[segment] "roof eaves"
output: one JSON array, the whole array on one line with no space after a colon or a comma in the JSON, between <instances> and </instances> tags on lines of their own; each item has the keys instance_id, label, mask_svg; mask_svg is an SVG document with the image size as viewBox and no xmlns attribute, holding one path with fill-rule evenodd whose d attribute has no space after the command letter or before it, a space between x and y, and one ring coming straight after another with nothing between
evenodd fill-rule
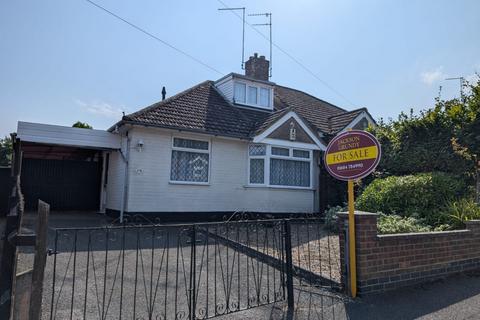
<instances>
[{"instance_id":1,"label":"roof eaves","mask_svg":"<svg viewBox=\"0 0 480 320\"><path fill-rule=\"evenodd\" d=\"M149 127L167 129L183 132L188 132L195 133L204 134L212 136L221 137L234 138L242 140L252 140L249 136L229 134L223 133L218 133L210 132L205 130L188 128L182 128L177 126L173 126L154 124L150 124L139 121L129 120L124 120L126 121L122 121L124 125L125 124L135 125L145 127Z\"/></svg>"}]
</instances>

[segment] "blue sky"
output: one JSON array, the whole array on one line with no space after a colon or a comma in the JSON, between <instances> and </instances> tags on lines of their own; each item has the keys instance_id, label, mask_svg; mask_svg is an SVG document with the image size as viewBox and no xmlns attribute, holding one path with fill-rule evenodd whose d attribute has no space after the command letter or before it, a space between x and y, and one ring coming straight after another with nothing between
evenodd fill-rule
<instances>
[{"instance_id":1,"label":"blue sky","mask_svg":"<svg viewBox=\"0 0 480 320\"><path fill-rule=\"evenodd\" d=\"M367 0L317 1L309 0L287 1L257 1L221 0L229 6L245 6L248 13L273 12L273 41L305 65L322 80L342 94L335 93L277 49L273 53L273 82L302 90L347 109L367 107L375 118L396 117L400 111L416 110L431 106L442 84L442 98L458 97L459 83L443 79L455 76L472 77L475 71L480 72L480 1L473 0L453 1L411 1ZM191 60L99 10L84 0L2 0L0 6L0 137L14 131L18 120L68 125L78 120L87 122L99 129L107 128L120 118L122 111L131 112L160 100L162 86L166 86L168 95L172 95L206 79L217 80L221 75ZM217 11L223 5L217 0L193 1L171 0L160 1L148 0L93 0L224 73L241 72L241 20L229 13ZM246 57L255 51L268 56L268 42L247 25L246 30ZM250 23L265 23L261 17L247 17ZM259 27L262 32L267 33L267 28Z\"/></svg>"}]
</instances>

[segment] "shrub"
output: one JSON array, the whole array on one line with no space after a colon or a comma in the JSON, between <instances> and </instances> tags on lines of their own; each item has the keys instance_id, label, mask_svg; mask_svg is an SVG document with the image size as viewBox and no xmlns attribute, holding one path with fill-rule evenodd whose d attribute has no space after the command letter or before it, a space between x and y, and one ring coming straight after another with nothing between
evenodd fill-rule
<instances>
[{"instance_id":1,"label":"shrub","mask_svg":"<svg viewBox=\"0 0 480 320\"><path fill-rule=\"evenodd\" d=\"M398 215L389 215L381 214L378 219L377 225L378 231L381 234L407 233L416 232L426 232L431 231L431 227L425 225L415 218L411 217L402 217Z\"/></svg>"},{"instance_id":2,"label":"shrub","mask_svg":"<svg viewBox=\"0 0 480 320\"><path fill-rule=\"evenodd\" d=\"M345 208L340 206L333 206L335 207L330 207L326 210L325 211L324 217L325 221L325 226L327 229L335 232L338 231L338 218L337 213L340 212L345 211Z\"/></svg>"},{"instance_id":3,"label":"shrub","mask_svg":"<svg viewBox=\"0 0 480 320\"><path fill-rule=\"evenodd\" d=\"M463 180L454 177L445 173L436 172L434 173L422 173L413 175L401 176L392 176L381 179L376 179L369 185L365 189L356 202L356 207L360 210L372 212L381 212L385 214L395 214L405 217L414 217L429 225L436 226L446 222L445 217L441 212L447 202L461 197L466 191L466 186Z\"/></svg>"},{"instance_id":4,"label":"shrub","mask_svg":"<svg viewBox=\"0 0 480 320\"><path fill-rule=\"evenodd\" d=\"M398 215L390 215L380 214L377 224L378 232L381 234L409 233L419 232L442 231L451 229L451 226L447 224L443 224L438 226L434 228L413 217L402 217Z\"/></svg>"},{"instance_id":5,"label":"shrub","mask_svg":"<svg viewBox=\"0 0 480 320\"><path fill-rule=\"evenodd\" d=\"M447 218L454 227L460 228L465 227L465 221L480 219L480 206L471 199L464 198L459 200L450 202L445 206L444 213L447 217Z\"/></svg>"}]
</instances>

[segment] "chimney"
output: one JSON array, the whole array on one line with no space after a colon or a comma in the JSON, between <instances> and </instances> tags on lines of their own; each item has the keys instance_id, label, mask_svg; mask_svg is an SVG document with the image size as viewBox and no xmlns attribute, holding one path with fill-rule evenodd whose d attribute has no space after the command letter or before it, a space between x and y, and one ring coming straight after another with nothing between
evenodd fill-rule
<instances>
[{"instance_id":1,"label":"chimney","mask_svg":"<svg viewBox=\"0 0 480 320\"><path fill-rule=\"evenodd\" d=\"M162 101L165 100L166 94L166 90L165 86L163 86L162 90L161 94L162 92Z\"/></svg>"},{"instance_id":2,"label":"chimney","mask_svg":"<svg viewBox=\"0 0 480 320\"><path fill-rule=\"evenodd\" d=\"M254 53L245 64L245 76L253 78L258 80L269 81L269 61L265 59L265 56L258 57L258 53Z\"/></svg>"}]
</instances>

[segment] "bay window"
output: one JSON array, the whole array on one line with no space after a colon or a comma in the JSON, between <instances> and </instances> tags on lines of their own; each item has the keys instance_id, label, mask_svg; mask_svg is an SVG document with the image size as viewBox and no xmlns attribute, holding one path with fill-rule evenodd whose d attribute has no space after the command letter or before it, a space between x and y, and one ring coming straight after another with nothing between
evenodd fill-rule
<instances>
[{"instance_id":1,"label":"bay window","mask_svg":"<svg viewBox=\"0 0 480 320\"><path fill-rule=\"evenodd\" d=\"M312 151L288 147L281 147L258 144L253 144L249 146L249 184L254 185L276 186L281 187L308 188L312 188L312 183L311 179L312 173Z\"/></svg>"},{"instance_id":2,"label":"bay window","mask_svg":"<svg viewBox=\"0 0 480 320\"><path fill-rule=\"evenodd\" d=\"M171 171L170 180L173 182L208 183L209 171L209 142L207 141L187 139L174 137L173 139L171 163Z\"/></svg>"}]
</instances>

